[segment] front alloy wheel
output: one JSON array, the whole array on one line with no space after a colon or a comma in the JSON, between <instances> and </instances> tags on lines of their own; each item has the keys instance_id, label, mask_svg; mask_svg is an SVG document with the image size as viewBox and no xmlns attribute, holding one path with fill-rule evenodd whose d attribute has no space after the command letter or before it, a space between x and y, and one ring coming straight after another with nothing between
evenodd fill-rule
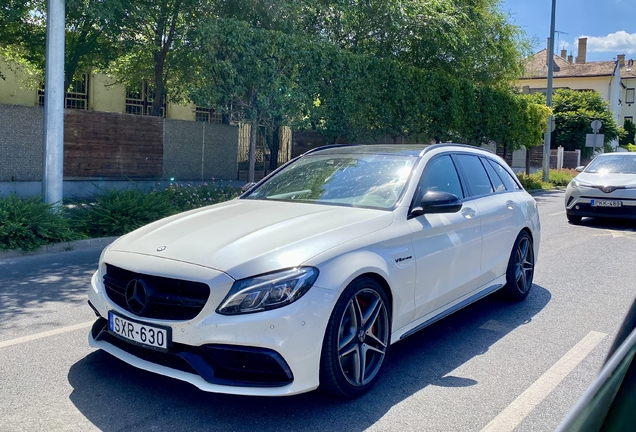
<instances>
[{"instance_id":1,"label":"front alloy wheel","mask_svg":"<svg viewBox=\"0 0 636 432\"><path fill-rule=\"evenodd\" d=\"M345 290L336 304L328 325L323 346L321 362L321 386L324 390L341 396L356 397L368 391L377 380L388 353L390 338L390 317L386 295L380 285L371 278L361 278L352 282Z\"/></svg>"}]
</instances>

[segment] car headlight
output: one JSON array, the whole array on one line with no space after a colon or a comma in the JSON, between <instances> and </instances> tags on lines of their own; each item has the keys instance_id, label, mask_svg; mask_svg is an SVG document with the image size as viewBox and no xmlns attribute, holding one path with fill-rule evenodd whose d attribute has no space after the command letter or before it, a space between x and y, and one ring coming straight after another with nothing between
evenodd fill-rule
<instances>
[{"instance_id":1,"label":"car headlight","mask_svg":"<svg viewBox=\"0 0 636 432\"><path fill-rule=\"evenodd\" d=\"M571 184L573 188L586 187L590 187L591 185L587 183L580 181L575 178L571 180Z\"/></svg>"},{"instance_id":2,"label":"car headlight","mask_svg":"<svg viewBox=\"0 0 636 432\"><path fill-rule=\"evenodd\" d=\"M304 295L311 287L317 278L319 273L318 269L311 267L299 267L265 274L236 281L230 291L217 310L218 314L233 315L258 312L278 308L294 302Z\"/></svg>"}]
</instances>

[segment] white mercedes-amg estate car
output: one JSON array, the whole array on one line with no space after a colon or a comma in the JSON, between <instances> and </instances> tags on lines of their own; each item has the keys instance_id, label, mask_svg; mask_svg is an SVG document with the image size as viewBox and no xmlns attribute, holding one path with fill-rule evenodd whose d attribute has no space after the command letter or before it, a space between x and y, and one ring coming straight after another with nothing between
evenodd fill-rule
<instances>
[{"instance_id":1,"label":"white mercedes-amg estate car","mask_svg":"<svg viewBox=\"0 0 636 432\"><path fill-rule=\"evenodd\" d=\"M494 154L475 147L457 144L413 145L332 146L315 149L289 162L234 200L169 217L122 236L103 251L89 294L89 303L99 317L89 333L89 343L134 366L191 383L204 391L248 395L291 395L319 388L348 398L363 394L376 382L387 360L391 345L459 309L498 290L512 300L525 299L531 288L540 239L540 225L536 202L522 187L505 162Z\"/></svg>"}]
</instances>

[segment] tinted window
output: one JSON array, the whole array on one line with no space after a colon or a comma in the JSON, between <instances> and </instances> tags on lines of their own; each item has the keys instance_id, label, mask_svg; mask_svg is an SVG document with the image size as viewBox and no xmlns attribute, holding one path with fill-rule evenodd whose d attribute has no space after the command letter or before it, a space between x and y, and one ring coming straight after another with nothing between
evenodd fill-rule
<instances>
[{"instance_id":1,"label":"tinted window","mask_svg":"<svg viewBox=\"0 0 636 432\"><path fill-rule=\"evenodd\" d=\"M495 192L501 192L506 191L506 187L502 180L491 165L487 161L482 158L481 160L487 172L493 186Z\"/></svg>"},{"instance_id":2,"label":"tinted window","mask_svg":"<svg viewBox=\"0 0 636 432\"><path fill-rule=\"evenodd\" d=\"M488 161L492 167L499 175L499 176L505 185L507 190L516 190L520 188L517 183L512 177L506 169L498 163L488 158Z\"/></svg>"},{"instance_id":3,"label":"tinted window","mask_svg":"<svg viewBox=\"0 0 636 432\"><path fill-rule=\"evenodd\" d=\"M419 187L418 200L421 200L424 194L430 191L437 191L448 192L453 194L460 198L464 196L457 172L454 164L450 156L445 155L435 158L427 163Z\"/></svg>"},{"instance_id":4,"label":"tinted window","mask_svg":"<svg viewBox=\"0 0 636 432\"><path fill-rule=\"evenodd\" d=\"M477 156L467 155L456 155L455 157L465 175L468 182L468 186L471 196L478 196L493 193L493 189L486 171L482 164Z\"/></svg>"}]
</instances>

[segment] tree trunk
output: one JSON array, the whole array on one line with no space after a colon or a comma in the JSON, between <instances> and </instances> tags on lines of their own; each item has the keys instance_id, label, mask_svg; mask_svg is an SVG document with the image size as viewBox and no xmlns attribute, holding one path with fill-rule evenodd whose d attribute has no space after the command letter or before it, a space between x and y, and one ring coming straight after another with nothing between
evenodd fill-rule
<instances>
[{"instance_id":1,"label":"tree trunk","mask_svg":"<svg viewBox=\"0 0 636 432\"><path fill-rule=\"evenodd\" d=\"M160 57L156 60L154 69L155 81L155 92L150 115L160 117L162 117L162 113L161 111L163 103L164 89L163 71L164 67L164 57Z\"/></svg>"},{"instance_id":2,"label":"tree trunk","mask_svg":"<svg viewBox=\"0 0 636 432\"><path fill-rule=\"evenodd\" d=\"M248 158L249 163L248 174L248 183L255 182L255 161L256 143L258 127L258 123L257 119L254 119L251 124L250 131L250 142Z\"/></svg>"}]
</instances>

